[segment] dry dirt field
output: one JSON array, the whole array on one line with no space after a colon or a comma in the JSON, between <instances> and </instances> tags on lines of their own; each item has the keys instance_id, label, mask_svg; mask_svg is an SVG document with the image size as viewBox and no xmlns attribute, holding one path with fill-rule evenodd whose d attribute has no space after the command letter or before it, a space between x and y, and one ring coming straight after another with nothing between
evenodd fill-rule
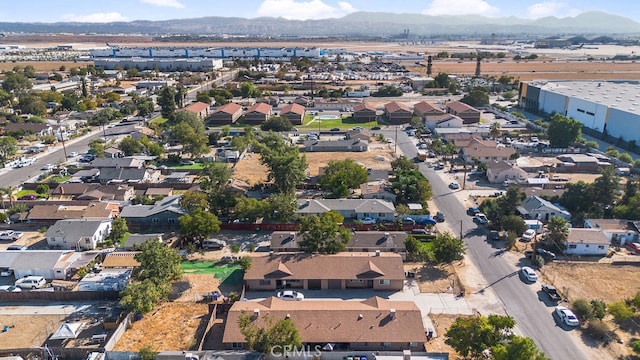
<instances>
[{"instance_id":1,"label":"dry dirt field","mask_svg":"<svg viewBox=\"0 0 640 360\"><path fill-rule=\"evenodd\" d=\"M369 152L354 152L350 153L336 152L312 152L304 153L308 163L309 176L317 176L320 168L325 166L332 160L343 160L349 158L353 159L367 167L377 170L391 169L390 161L394 160L396 156L393 145L383 144L376 141L372 141ZM256 184L267 181L267 168L260 163L260 155L255 153L250 153L236 164L234 171L234 184L241 187L250 187ZM383 156L387 161L376 160L375 156ZM399 149L397 155L401 155Z\"/></svg>"},{"instance_id":2,"label":"dry dirt field","mask_svg":"<svg viewBox=\"0 0 640 360\"><path fill-rule=\"evenodd\" d=\"M0 326L8 325L13 327L6 332L0 332L0 349L9 349L39 347L43 345L50 335L54 333L65 319L65 315L0 315Z\"/></svg>"}]
</instances>

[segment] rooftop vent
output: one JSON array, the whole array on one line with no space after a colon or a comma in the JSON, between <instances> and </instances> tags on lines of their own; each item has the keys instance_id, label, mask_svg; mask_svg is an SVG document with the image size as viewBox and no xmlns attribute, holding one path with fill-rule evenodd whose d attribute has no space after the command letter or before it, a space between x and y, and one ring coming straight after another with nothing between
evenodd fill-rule
<instances>
[{"instance_id":1,"label":"rooftop vent","mask_svg":"<svg viewBox=\"0 0 640 360\"><path fill-rule=\"evenodd\" d=\"M254 309L253 313L254 313L255 316L259 316L260 314L260 309Z\"/></svg>"},{"instance_id":2,"label":"rooftop vent","mask_svg":"<svg viewBox=\"0 0 640 360\"><path fill-rule=\"evenodd\" d=\"M362 320L364 318L363 315L364 314L359 314L358 316L358 320Z\"/></svg>"},{"instance_id":3,"label":"rooftop vent","mask_svg":"<svg viewBox=\"0 0 640 360\"><path fill-rule=\"evenodd\" d=\"M396 310L395 308L391 308L389 312L389 315L391 319L395 319L396 314Z\"/></svg>"}]
</instances>

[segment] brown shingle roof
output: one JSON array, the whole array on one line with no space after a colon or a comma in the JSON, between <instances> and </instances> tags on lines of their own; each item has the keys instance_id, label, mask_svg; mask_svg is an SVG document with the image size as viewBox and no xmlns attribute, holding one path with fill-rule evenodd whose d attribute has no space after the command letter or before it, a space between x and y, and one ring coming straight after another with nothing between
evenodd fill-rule
<instances>
[{"instance_id":1,"label":"brown shingle roof","mask_svg":"<svg viewBox=\"0 0 640 360\"><path fill-rule=\"evenodd\" d=\"M275 320L283 319L289 317L294 324L304 343L355 343L376 342L407 343L412 342L423 343L427 340L420 310L413 301L392 301L374 297L361 301L329 300L307 301L285 301L272 297L258 302L254 301L235 302L229 311L225 326L222 342L227 343L237 342L242 343L246 342L245 337L241 334L238 324L238 320L243 313L255 316L255 310L260 311L255 320L257 327L264 327L267 314ZM392 309L396 310L392 316Z\"/></svg>"},{"instance_id":2,"label":"brown shingle roof","mask_svg":"<svg viewBox=\"0 0 640 360\"><path fill-rule=\"evenodd\" d=\"M307 255L295 254L254 257L250 268L245 274L245 280L250 280L274 278L287 279L345 279L376 278L394 280L404 279L404 272L402 260L399 254L387 253L382 253L378 257L370 254L350 253L340 253L333 255ZM375 266L377 275L371 273L372 266ZM283 271L283 264L287 271Z\"/></svg>"},{"instance_id":3,"label":"brown shingle roof","mask_svg":"<svg viewBox=\"0 0 640 360\"><path fill-rule=\"evenodd\" d=\"M376 112L376 108L373 105L366 103L362 104L358 104L353 107L353 111L355 112L359 112L364 110Z\"/></svg>"},{"instance_id":4,"label":"brown shingle roof","mask_svg":"<svg viewBox=\"0 0 640 360\"><path fill-rule=\"evenodd\" d=\"M195 113L200 113L210 107L211 106L207 104L202 102L197 102L184 107L185 112L186 111L187 111Z\"/></svg>"},{"instance_id":5,"label":"brown shingle roof","mask_svg":"<svg viewBox=\"0 0 640 360\"><path fill-rule=\"evenodd\" d=\"M480 111L467 104L459 101L451 101L446 104L447 107L453 110L458 113L464 112L467 111L475 112L479 112Z\"/></svg>"},{"instance_id":6,"label":"brown shingle roof","mask_svg":"<svg viewBox=\"0 0 640 360\"><path fill-rule=\"evenodd\" d=\"M414 106L414 110L419 113L422 114L435 111L437 112L444 113L444 111L438 107L436 107L428 102L422 101L423 102L416 103Z\"/></svg>"},{"instance_id":7,"label":"brown shingle roof","mask_svg":"<svg viewBox=\"0 0 640 360\"><path fill-rule=\"evenodd\" d=\"M281 113L281 115L289 113L294 113L299 115L303 115L305 111L305 107L299 104L290 104L283 107Z\"/></svg>"},{"instance_id":8,"label":"brown shingle roof","mask_svg":"<svg viewBox=\"0 0 640 360\"><path fill-rule=\"evenodd\" d=\"M385 109L385 111L389 113L402 112L411 112L410 108L405 104L403 103L393 102L391 102L384 105Z\"/></svg>"},{"instance_id":9,"label":"brown shingle roof","mask_svg":"<svg viewBox=\"0 0 640 360\"><path fill-rule=\"evenodd\" d=\"M235 114L237 111L242 109L242 106L238 104L234 103L229 103L224 105L223 105L216 109L214 112L215 113L223 112L229 114Z\"/></svg>"},{"instance_id":10,"label":"brown shingle roof","mask_svg":"<svg viewBox=\"0 0 640 360\"><path fill-rule=\"evenodd\" d=\"M135 259L135 255L140 252L111 252L106 255L101 267L108 268L112 268L135 267L139 267L140 263Z\"/></svg>"},{"instance_id":11,"label":"brown shingle roof","mask_svg":"<svg viewBox=\"0 0 640 360\"><path fill-rule=\"evenodd\" d=\"M272 106L266 103L256 103L250 107L246 112L246 113L250 113L255 112L263 114L268 114L272 111Z\"/></svg>"},{"instance_id":12,"label":"brown shingle roof","mask_svg":"<svg viewBox=\"0 0 640 360\"><path fill-rule=\"evenodd\" d=\"M567 238L567 242L570 243L603 244L608 244L611 242L609 240L602 230L603 229L587 228L570 228L570 230Z\"/></svg>"}]
</instances>

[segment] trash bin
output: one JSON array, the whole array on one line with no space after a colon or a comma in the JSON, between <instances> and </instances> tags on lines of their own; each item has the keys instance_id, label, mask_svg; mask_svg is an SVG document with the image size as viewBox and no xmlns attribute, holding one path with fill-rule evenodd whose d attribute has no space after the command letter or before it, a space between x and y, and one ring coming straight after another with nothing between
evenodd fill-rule
<instances>
[{"instance_id":1,"label":"trash bin","mask_svg":"<svg viewBox=\"0 0 640 360\"><path fill-rule=\"evenodd\" d=\"M214 292L213 295L213 300L216 301L217 301L219 297L219 293L218 292Z\"/></svg>"}]
</instances>

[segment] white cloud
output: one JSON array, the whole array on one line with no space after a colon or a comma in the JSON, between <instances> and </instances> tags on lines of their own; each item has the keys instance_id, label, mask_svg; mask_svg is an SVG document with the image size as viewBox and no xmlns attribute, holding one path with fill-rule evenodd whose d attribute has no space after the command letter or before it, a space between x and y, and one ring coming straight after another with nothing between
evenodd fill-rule
<instances>
[{"instance_id":1,"label":"white cloud","mask_svg":"<svg viewBox=\"0 0 640 360\"><path fill-rule=\"evenodd\" d=\"M576 9L570 8L568 4L564 2L548 1L543 1L545 2L537 3L532 5L527 8L527 14L529 18L535 19L550 16L562 17L567 16L574 16L580 13L580 11Z\"/></svg>"},{"instance_id":2,"label":"white cloud","mask_svg":"<svg viewBox=\"0 0 640 360\"><path fill-rule=\"evenodd\" d=\"M163 7L184 8L185 6L177 0L141 0L142 3L145 3L157 6Z\"/></svg>"},{"instance_id":3,"label":"white cloud","mask_svg":"<svg viewBox=\"0 0 640 360\"><path fill-rule=\"evenodd\" d=\"M62 16L63 20L73 22L82 22L105 23L111 22L130 21L127 17L117 12L111 12L107 13L96 13L83 15L71 14L66 14Z\"/></svg>"},{"instance_id":4,"label":"white cloud","mask_svg":"<svg viewBox=\"0 0 640 360\"><path fill-rule=\"evenodd\" d=\"M281 17L286 19L297 20L336 18L341 17L353 12L357 11L349 2L338 2L336 6L331 6L320 0L299 1L293 0L264 0L260 5L255 16L276 17Z\"/></svg>"},{"instance_id":5,"label":"white cloud","mask_svg":"<svg viewBox=\"0 0 640 360\"><path fill-rule=\"evenodd\" d=\"M499 9L491 5L487 2L483 0L433 0L426 9L422 11L423 14L436 16L437 15L484 15L486 16L498 14Z\"/></svg>"}]
</instances>

